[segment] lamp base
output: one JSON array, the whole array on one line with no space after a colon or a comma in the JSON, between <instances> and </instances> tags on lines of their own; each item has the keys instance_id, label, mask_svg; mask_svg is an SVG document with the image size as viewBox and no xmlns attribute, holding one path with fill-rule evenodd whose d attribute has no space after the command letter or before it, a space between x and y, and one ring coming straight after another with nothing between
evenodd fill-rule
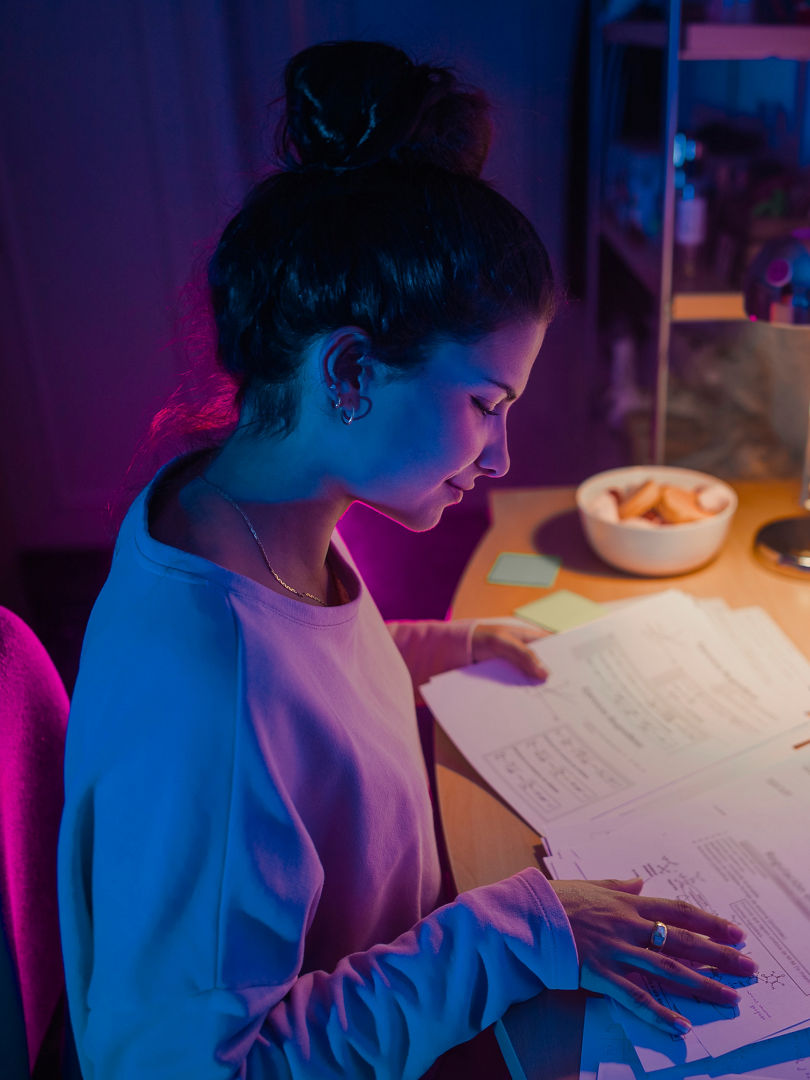
<instances>
[{"instance_id":1,"label":"lamp base","mask_svg":"<svg viewBox=\"0 0 810 1080\"><path fill-rule=\"evenodd\" d=\"M775 520L762 527L757 534L754 543L755 555L772 570L810 581L810 516L802 516Z\"/></svg>"}]
</instances>

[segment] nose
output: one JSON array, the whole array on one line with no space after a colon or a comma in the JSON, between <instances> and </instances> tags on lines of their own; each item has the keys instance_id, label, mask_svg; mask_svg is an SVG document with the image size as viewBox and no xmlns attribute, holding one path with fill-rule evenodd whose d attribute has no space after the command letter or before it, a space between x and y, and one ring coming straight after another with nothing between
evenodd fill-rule
<instances>
[{"instance_id":1,"label":"nose","mask_svg":"<svg viewBox=\"0 0 810 1080\"><path fill-rule=\"evenodd\" d=\"M507 441L506 419L504 415L478 459L477 463L486 475L495 478L505 476L510 467L510 460Z\"/></svg>"}]
</instances>

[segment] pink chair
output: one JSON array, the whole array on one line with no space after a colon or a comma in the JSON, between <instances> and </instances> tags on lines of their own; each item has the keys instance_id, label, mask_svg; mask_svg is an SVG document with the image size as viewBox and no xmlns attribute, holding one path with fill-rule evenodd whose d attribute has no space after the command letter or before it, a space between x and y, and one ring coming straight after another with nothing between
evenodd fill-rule
<instances>
[{"instance_id":1,"label":"pink chair","mask_svg":"<svg viewBox=\"0 0 810 1080\"><path fill-rule=\"evenodd\" d=\"M63 799L63 759L68 710L67 693L44 647L29 627L16 615L0 606L0 917L22 1008L25 1042L31 1075L45 1075L51 1071L42 1059L55 1059L61 1073L64 978L58 922L56 875L56 850ZM4 1047L0 1047L0 1060L4 1060Z\"/></svg>"}]
</instances>

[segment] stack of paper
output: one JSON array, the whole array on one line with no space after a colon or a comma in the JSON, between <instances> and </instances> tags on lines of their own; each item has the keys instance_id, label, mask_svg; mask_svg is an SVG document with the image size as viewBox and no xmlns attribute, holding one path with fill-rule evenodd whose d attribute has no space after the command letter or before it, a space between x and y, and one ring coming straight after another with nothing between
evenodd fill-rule
<instances>
[{"instance_id":1,"label":"stack of paper","mask_svg":"<svg viewBox=\"0 0 810 1080\"><path fill-rule=\"evenodd\" d=\"M546 864L554 877L643 877L647 894L684 899L734 920L748 932L746 950L760 965L758 980L740 986L741 1003L734 1011L677 997L667 1003L690 1018L694 1028L684 1039L666 1036L618 1007L625 1058L589 1074L602 1080L615 1080L661 1069L660 1079L678 1076L810 1077L810 1066L801 1073L796 1046L810 1050L810 1014L810 834L810 664L761 609L730 610L722 601L699 601L672 590L632 603L579 628L542 640L533 646L551 674L544 685L533 683L497 660L440 676L423 688L423 695L444 728L476 768L545 839L551 854ZM668 997L664 988L651 985L657 996ZM604 1024L595 1012L589 1026Z\"/></svg>"},{"instance_id":2,"label":"stack of paper","mask_svg":"<svg viewBox=\"0 0 810 1080\"><path fill-rule=\"evenodd\" d=\"M810 1074L810 1030L803 1029L760 1042L723 1056L672 1067L650 1074L651 1080L788 1080L806 1080ZM581 1059L580 1080L637 1080L644 1075L638 1057L619 1023L614 1020L609 1002L600 998L592 998L587 1002Z\"/></svg>"},{"instance_id":3,"label":"stack of paper","mask_svg":"<svg viewBox=\"0 0 810 1080\"><path fill-rule=\"evenodd\" d=\"M555 877L643 877L647 894L683 899L732 919L747 931L746 953L759 963L757 980L727 980L737 985L742 997L735 1010L674 996L661 987L650 984L659 1000L687 1016L694 1026L683 1039L671 1037L650 1027L625 1010L615 1011L644 1071L720 1057L795 1027L810 1027L810 838L807 827L810 804L810 755L805 751L761 769L753 768L704 796L657 806L641 820L634 816L586 836L582 828L562 830L552 839L553 856L547 861ZM784 1063L783 1049L775 1044L769 1048L775 1062ZM727 1061L718 1076L745 1072L743 1068L729 1069ZM709 1072L705 1065L680 1075ZM794 1074L784 1071L773 1074L784 1079ZM810 1038L804 1036L804 1046L810 1055Z\"/></svg>"}]
</instances>

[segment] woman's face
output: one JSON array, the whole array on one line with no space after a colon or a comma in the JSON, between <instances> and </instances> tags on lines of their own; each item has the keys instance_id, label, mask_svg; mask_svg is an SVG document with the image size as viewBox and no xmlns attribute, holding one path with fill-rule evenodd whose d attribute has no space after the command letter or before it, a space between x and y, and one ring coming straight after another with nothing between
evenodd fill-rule
<instances>
[{"instance_id":1,"label":"woman's face","mask_svg":"<svg viewBox=\"0 0 810 1080\"><path fill-rule=\"evenodd\" d=\"M445 342L433 347L425 364L414 376L394 379L377 386L372 394L372 411L357 424L363 428L365 479L353 488L352 495L418 532L435 526L446 506L459 502L479 476L502 477L509 469L506 429L508 410L523 392L546 331L546 322L511 323L472 344Z\"/></svg>"}]
</instances>

